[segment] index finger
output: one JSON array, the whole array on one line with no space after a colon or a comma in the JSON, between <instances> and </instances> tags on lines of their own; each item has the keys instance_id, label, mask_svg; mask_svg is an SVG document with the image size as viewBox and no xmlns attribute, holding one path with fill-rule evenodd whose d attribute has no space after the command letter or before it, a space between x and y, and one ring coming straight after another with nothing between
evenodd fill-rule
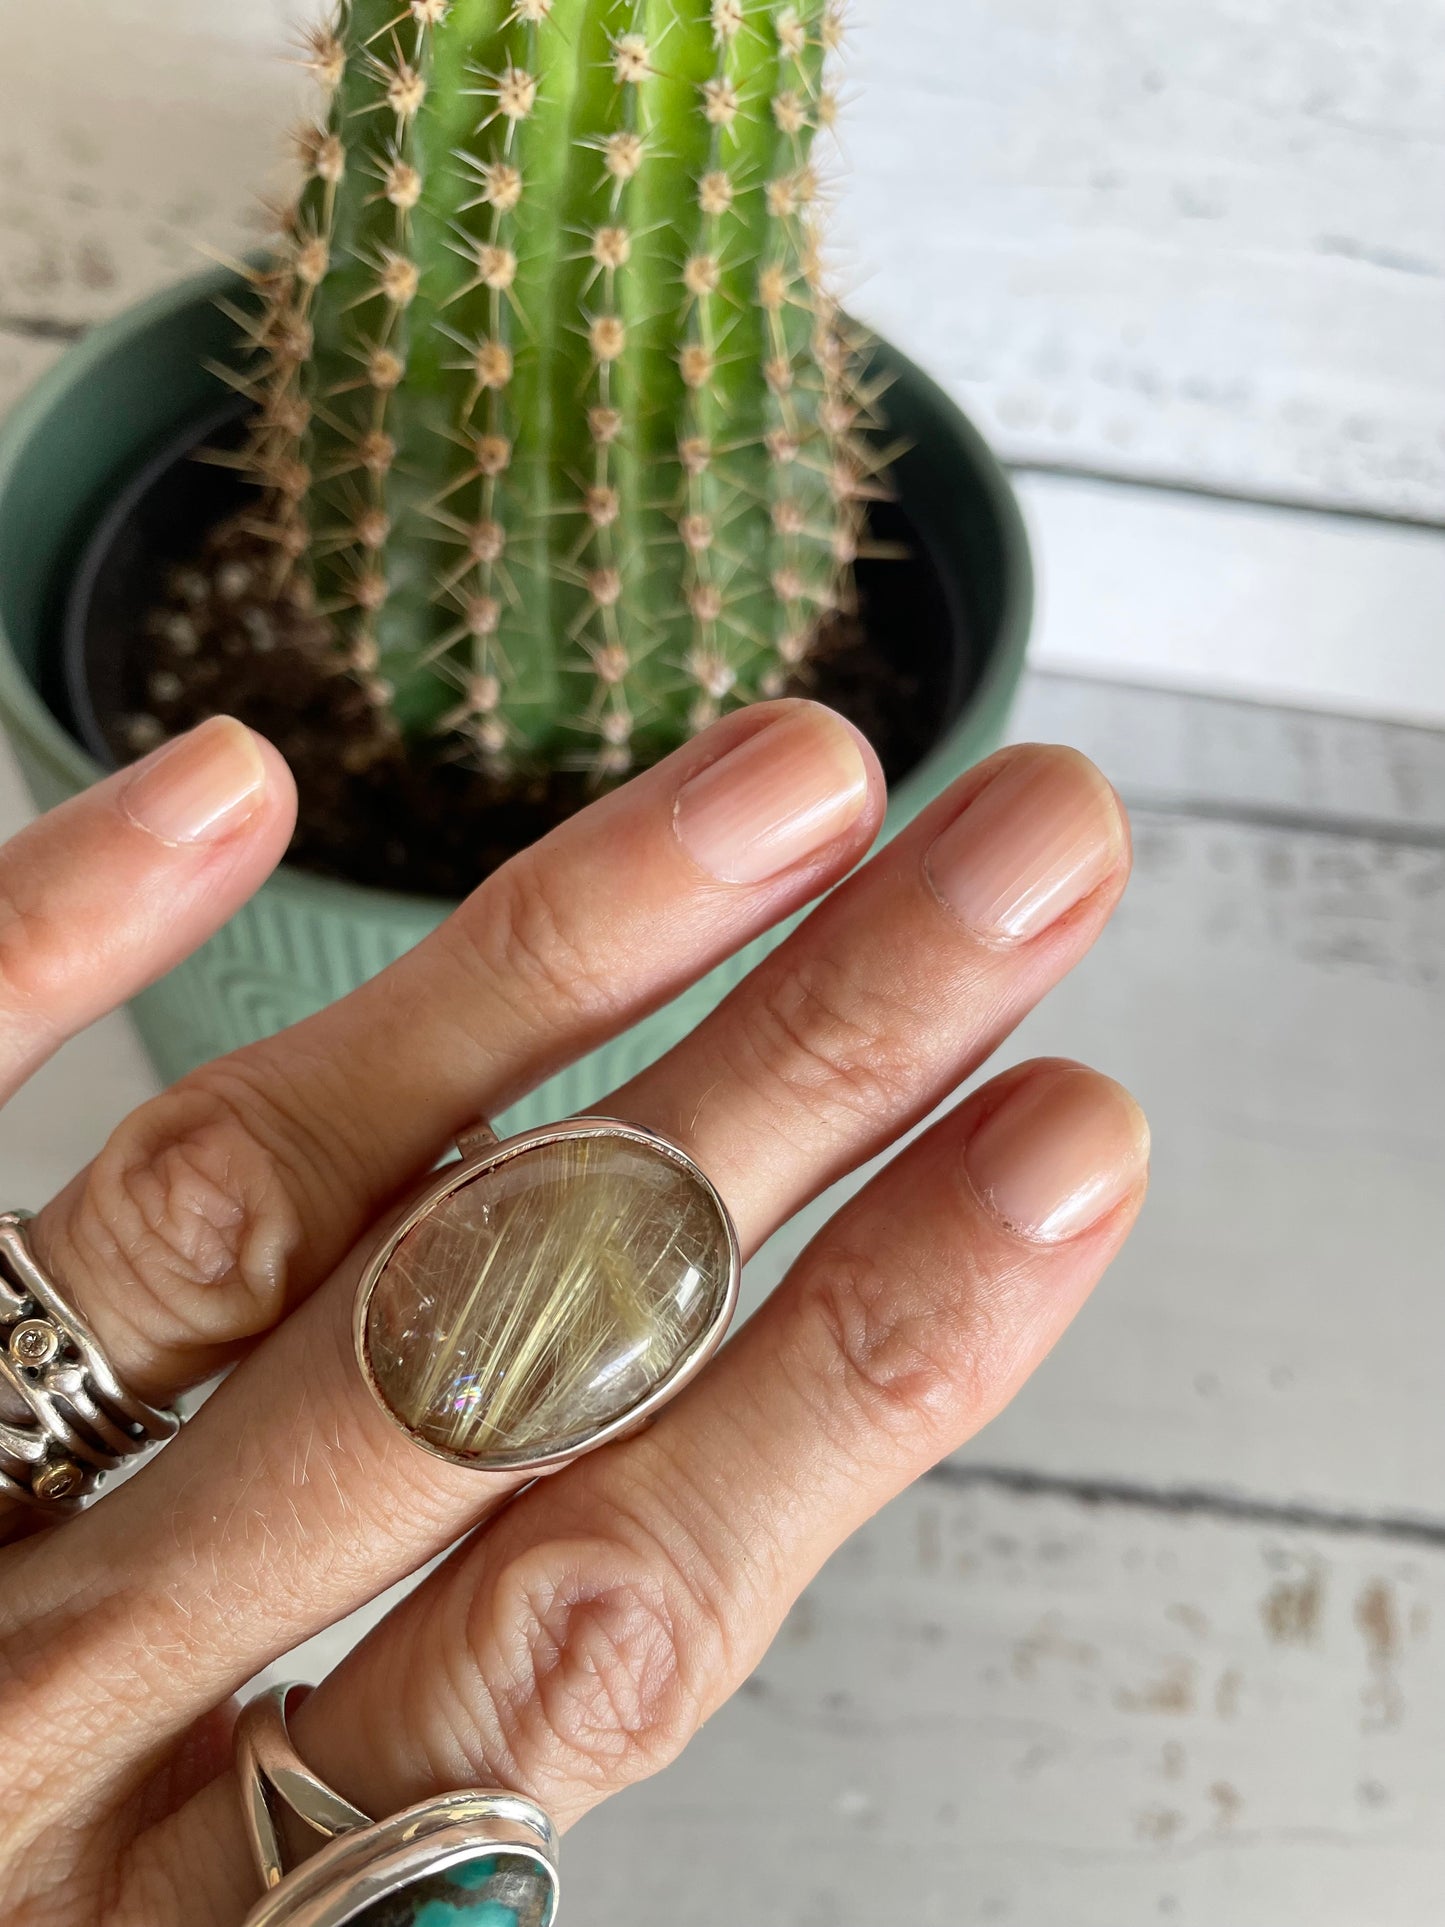
<instances>
[{"instance_id":1,"label":"index finger","mask_svg":"<svg viewBox=\"0 0 1445 1927\"><path fill-rule=\"evenodd\" d=\"M273 747L231 717L216 717L38 819L0 849L0 1103L6 1100L67 1039L133 996L193 951L257 890L283 855L294 822L294 785L283 759Z\"/></svg>"}]
</instances>

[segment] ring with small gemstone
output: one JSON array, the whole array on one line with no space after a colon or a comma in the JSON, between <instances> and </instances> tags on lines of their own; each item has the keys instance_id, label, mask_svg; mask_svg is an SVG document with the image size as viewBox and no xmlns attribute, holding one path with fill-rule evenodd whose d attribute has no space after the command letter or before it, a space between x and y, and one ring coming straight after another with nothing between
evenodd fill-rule
<instances>
[{"instance_id":1,"label":"ring with small gemstone","mask_svg":"<svg viewBox=\"0 0 1445 1927\"><path fill-rule=\"evenodd\" d=\"M0 1212L0 1494L27 1503L54 1520L69 1515L93 1495L107 1473L172 1437L180 1422L176 1413L152 1407L126 1390L97 1339L37 1259L28 1236L28 1213Z\"/></svg>"},{"instance_id":2,"label":"ring with small gemstone","mask_svg":"<svg viewBox=\"0 0 1445 1927\"><path fill-rule=\"evenodd\" d=\"M235 1756L247 1833L264 1892L243 1923L247 1927L419 1927L442 1919L456 1927L472 1921L490 1927L553 1927L559 1896L557 1833L545 1811L523 1796L500 1791L447 1793L376 1823L309 1770L291 1742L287 1708L303 1688L283 1685L260 1694L243 1709L234 1732ZM288 1871L281 1834L286 1812L328 1844Z\"/></svg>"},{"instance_id":3,"label":"ring with small gemstone","mask_svg":"<svg viewBox=\"0 0 1445 1927\"><path fill-rule=\"evenodd\" d=\"M387 1229L361 1277L353 1323L357 1356L367 1384L386 1415L423 1449L453 1464L494 1472L545 1474L639 1428L701 1370L723 1341L737 1307L741 1270L738 1237L727 1208L708 1178L682 1149L653 1131L607 1118L580 1118L501 1140L483 1123L459 1140L460 1161L445 1167Z\"/></svg>"}]
</instances>

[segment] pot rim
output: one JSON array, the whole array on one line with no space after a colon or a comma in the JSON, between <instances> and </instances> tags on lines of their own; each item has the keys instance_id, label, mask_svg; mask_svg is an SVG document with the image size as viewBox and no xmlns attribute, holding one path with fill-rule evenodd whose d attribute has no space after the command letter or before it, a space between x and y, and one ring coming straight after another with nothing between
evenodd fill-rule
<instances>
[{"instance_id":1,"label":"pot rim","mask_svg":"<svg viewBox=\"0 0 1445 1927\"><path fill-rule=\"evenodd\" d=\"M890 341L889 354L909 369L909 379L973 474L993 518L1004 564L1002 600L988 656L960 718L917 768L896 787L889 801L888 830L896 830L936 797L953 775L949 746L960 731L976 724L980 713L1005 713L1023 674L1034 606L1035 580L1030 543L1021 507L1001 463L977 428L939 384ZM67 394L95 379L107 361L152 328L204 299L216 301L237 288L236 271L220 266L168 286L91 329L40 376L0 422L0 501L12 487L26 445L44 432L51 413ZM8 725L77 792L87 788L107 774L54 714L18 660L0 618L0 709L8 712ZM361 912L439 918L454 909L456 900L356 883L307 871L283 862L267 881L266 889Z\"/></svg>"}]
</instances>

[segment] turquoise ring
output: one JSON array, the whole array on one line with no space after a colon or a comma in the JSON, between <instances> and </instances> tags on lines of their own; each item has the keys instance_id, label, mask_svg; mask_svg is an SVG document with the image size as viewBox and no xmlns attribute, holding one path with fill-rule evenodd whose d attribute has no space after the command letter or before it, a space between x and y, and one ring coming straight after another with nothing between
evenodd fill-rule
<instances>
[{"instance_id":1,"label":"turquoise ring","mask_svg":"<svg viewBox=\"0 0 1445 1927\"><path fill-rule=\"evenodd\" d=\"M290 1738L286 1710L303 1688L286 1685L261 1694L246 1705L236 1725L235 1748L247 1833L264 1891L243 1927L553 1927L559 1899L557 1831L543 1809L522 1796L504 1792L459 1792L439 1796L377 1823L352 1805L304 1765ZM327 1843L289 1872L280 1834L286 1812Z\"/></svg>"}]
</instances>

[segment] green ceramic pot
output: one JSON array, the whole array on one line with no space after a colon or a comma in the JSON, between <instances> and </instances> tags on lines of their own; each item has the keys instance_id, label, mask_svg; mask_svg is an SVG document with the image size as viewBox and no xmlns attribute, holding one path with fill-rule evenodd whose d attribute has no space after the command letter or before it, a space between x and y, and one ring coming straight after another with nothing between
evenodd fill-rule
<instances>
[{"instance_id":1,"label":"green ceramic pot","mask_svg":"<svg viewBox=\"0 0 1445 1927\"><path fill-rule=\"evenodd\" d=\"M155 451L214 408L223 391L205 366L230 354L234 329L215 305L231 277L214 273L157 296L90 334L55 365L0 428L0 712L37 805L46 809L91 784L101 771L52 708L63 607L89 540L117 493ZM879 357L894 383L887 404L891 427L910 444L896 474L901 505L936 561L966 673L963 706L936 750L895 792L887 828L893 832L1000 740L1022 670L1033 608L1028 540L1008 480L978 434L937 386L886 346ZM133 1005L136 1022L159 1074L168 1081L219 1053L274 1032L338 998L416 944L449 912L448 903L354 887L284 867L216 938ZM741 978L776 935L732 959L677 1001L536 1093L506 1120L519 1128L580 1110L674 1043Z\"/></svg>"}]
</instances>

